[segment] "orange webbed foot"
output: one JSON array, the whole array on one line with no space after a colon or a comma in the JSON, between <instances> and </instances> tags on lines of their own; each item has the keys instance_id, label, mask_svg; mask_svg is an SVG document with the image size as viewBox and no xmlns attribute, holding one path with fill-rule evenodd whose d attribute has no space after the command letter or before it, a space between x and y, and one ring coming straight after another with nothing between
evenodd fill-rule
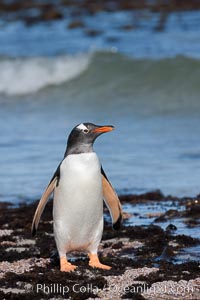
<instances>
[{"instance_id":1,"label":"orange webbed foot","mask_svg":"<svg viewBox=\"0 0 200 300\"><path fill-rule=\"evenodd\" d=\"M110 270L111 268L110 266L102 264L103 263L100 263L99 259L97 255L98 254L89 254L89 266L90 266L94 268L98 268L106 270Z\"/></svg>"},{"instance_id":2,"label":"orange webbed foot","mask_svg":"<svg viewBox=\"0 0 200 300\"><path fill-rule=\"evenodd\" d=\"M73 271L78 267L74 265L73 266L70 262L69 263L65 257L61 257L63 258L60 258L60 271L65 272L71 272Z\"/></svg>"}]
</instances>

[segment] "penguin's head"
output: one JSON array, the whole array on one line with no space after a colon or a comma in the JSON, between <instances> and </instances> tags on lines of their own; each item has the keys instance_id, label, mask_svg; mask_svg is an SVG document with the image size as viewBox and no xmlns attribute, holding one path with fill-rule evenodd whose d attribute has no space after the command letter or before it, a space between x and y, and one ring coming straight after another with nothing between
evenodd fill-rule
<instances>
[{"instance_id":1,"label":"penguin's head","mask_svg":"<svg viewBox=\"0 0 200 300\"><path fill-rule=\"evenodd\" d=\"M110 125L107 125L101 126L90 123L82 123L74 127L69 136L67 144L67 152L76 153L81 153L88 152L88 150L93 147L92 146L96 138L100 135L107 132L114 130L114 126Z\"/></svg>"}]
</instances>

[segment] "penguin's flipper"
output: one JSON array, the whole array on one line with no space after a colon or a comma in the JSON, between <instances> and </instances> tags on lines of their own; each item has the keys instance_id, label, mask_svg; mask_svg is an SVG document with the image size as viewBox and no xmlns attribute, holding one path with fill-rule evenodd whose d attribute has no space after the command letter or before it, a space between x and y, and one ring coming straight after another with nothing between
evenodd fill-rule
<instances>
[{"instance_id":1,"label":"penguin's flipper","mask_svg":"<svg viewBox=\"0 0 200 300\"><path fill-rule=\"evenodd\" d=\"M32 224L31 233L32 231L32 236L35 236L38 226L42 213L50 196L54 190L54 189L56 186L58 179L58 177L56 176L54 177L53 177L43 194L40 200L36 210L35 213Z\"/></svg>"},{"instance_id":2,"label":"penguin's flipper","mask_svg":"<svg viewBox=\"0 0 200 300\"><path fill-rule=\"evenodd\" d=\"M103 169L101 167L102 179L103 195L105 203L109 210L112 218L113 228L115 230L119 230L121 226L123 217L122 214L122 208L118 197L114 189L108 179Z\"/></svg>"}]
</instances>

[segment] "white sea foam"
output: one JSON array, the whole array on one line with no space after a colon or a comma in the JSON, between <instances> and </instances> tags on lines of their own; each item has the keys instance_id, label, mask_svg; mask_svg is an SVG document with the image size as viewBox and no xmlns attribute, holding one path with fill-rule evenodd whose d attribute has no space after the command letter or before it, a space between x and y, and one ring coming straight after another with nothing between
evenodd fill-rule
<instances>
[{"instance_id":1,"label":"white sea foam","mask_svg":"<svg viewBox=\"0 0 200 300\"><path fill-rule=\"evenodd\" d=\"M11 95L20 95L32 93L36 92L41 89L47 86L52 85L57 85L66 82L75 78L87 69L90 62L90 55L85 55L81 55L71 56L62 56L50 58L48 57L19 58L14 59L8 58L0 59L0 93Z\"/></svg>"}]
</instances>

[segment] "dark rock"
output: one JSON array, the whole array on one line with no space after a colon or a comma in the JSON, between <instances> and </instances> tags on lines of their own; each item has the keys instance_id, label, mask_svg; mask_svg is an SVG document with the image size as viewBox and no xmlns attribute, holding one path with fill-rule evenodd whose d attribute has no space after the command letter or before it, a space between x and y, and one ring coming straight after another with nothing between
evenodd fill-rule
<instances>
[{"instance_id":1,"label":"dark rock","mask_svg":"<svg viewBox=\"0 0 200 300\"><path fill-rule=\"evenodd\" d=\"M193 199L188 201L186 204L186 215L189 216L193 216L197 215L199 218L200 214L200 199L196 198L198 199Z\"/></svg>"},{"instance_id":2,"label":"dark rock","mask_svg":"<svg viewBox=\"0 0 200 300\"><path fill-rule=\"evenodd\" d=\"M98 30L92 29L86 29L85 32L88 36L93 37L95 37L101 34L103 32Z\"/></svg>"},{"instance_id":3,"label":"dark rock","mask_svg":"<svg viewBox=\"0 0 200 300\"><path fill-rule=\"evenodd\" d=\"M158 272L153 273L152 272L150 276L140 276L136 279L139 281L144 281L151 286L153 283L168 280L173 280L177 281L182 280L189 280L193 278L194 279L198 277L199 277L199 263L193 261L185 263L179 264L174 264L171 262L166 261L162 261L160 265L160 268Z\"/></svg>"},{"instance_id":4,"label":"dark rock","mask_svg":"<svg viewBox=\"0 0 200 300\"><path fill-rule=\"evenodd\" d=\"M182 216L183 213L178 211L179 210L171 209L169 210L165 213L159 217L154 220L154 222L164 222L168 220L173 218Z\"/></svg>"},{"instance_id":5,"label":"dark rock","mask_svg":"<svg viewBox=\"0 0 200 300\"><path fill-rule=\"evenodd\" d=\"M85 25L82 21L76 20L72 21L68 24L68 29L82 28L86 26Z\"/></svg>"},{"instance_id":6,"label":"dark rock","mask_svg":"<svg viewBox=\"0 0 200 300\"><path fill-rule=\"evenodd\" d=\"M120 1L120 9L123 10L128 10L139 9L147 7L147 2L144 0L124 0L126 1L122 0L124 1Z\"/></svg>"},{"instance_id":7,"label":"dark rock","mask_svg":"<svg viewBox=\"0 0 200 300\"><path fill-rule=\"evenodd\" d=\"M40 20L47 21L49 21L61 19L63 18L63 14L58 10L55 8L54 8L47 10L43 10L40 16Z\"/></svg>"},{"instance_id":8,"label":"dark rock","mask_svg":"<svg viewBox=\"0 0 200 300\"><path fill-rule=\"evenodd\" d=\"M166 232L173 232L177 230L177 227L175 225L171 224L170 224L166 227L165 231L166 229Z\"/></svg>"},{"instance_id":9,"label":"dark rock","mask_svg":"<svg viewBox=\"0 0 200 300\"><path fill-rule=\"evenodd\" d=\"M134 25L130 24L125 24L127 25L123 25L121 28L122 30L127 31L133 30L135 27Z\"/></svg>"},{"instance_id":10,"label":"dark rock","mask_svg":"<svg viewBox=\"0 0 200 300\"><path fill-rule=\"evenodd\" d=\"M181 235L178 235L170 237L173 238L171 239L178 243L181 247L186 247L198 245L200 241L197 236L197 238L189 237L191 236Z\"/></svg>"},{"instance_id":11,"label":"dark rock","mask_svg":"<svg viewBox=\"0 0 200 300\"><path fill-rule=\"evenodd\" d=\"M138 195L122 195L119 197L121 202L136 203L138 203L150 201L161 201L169 199L165 197L160 190L156 190L154 191L153 191Z\"/></svg>"},{"instance_id":12,"label":"dark rock","mask_svg":"<svg viewBox=\"0 0 200 300\"><path fill-rule=\"evenodd\" d=\"M119 242L118 242L112 245L112 249L118 249L123 247L123 243L121 241Z\"/></svg>"},{"instance_id":13,"label":"dark rock","mask_svg":"<svg viewBox=\"0 0 200 300\"><path fill-rule=\"evenodd\" d=\"M190 228L193 228L199 226L200 224L200 220L198 219L187 219L183 222Z\"/></svg>"},{"instance_id":14,"label":"dark rock","mask_svg":"<svg viewBox=\"0 0 200 300\"><path fill-rule=\"evenodd\" d=\"M83 1L82 5L82 9L83 7L88 13L93 15L99 12L106 10L106 6L104 1Z\"/></svg>"}]
</instances>

